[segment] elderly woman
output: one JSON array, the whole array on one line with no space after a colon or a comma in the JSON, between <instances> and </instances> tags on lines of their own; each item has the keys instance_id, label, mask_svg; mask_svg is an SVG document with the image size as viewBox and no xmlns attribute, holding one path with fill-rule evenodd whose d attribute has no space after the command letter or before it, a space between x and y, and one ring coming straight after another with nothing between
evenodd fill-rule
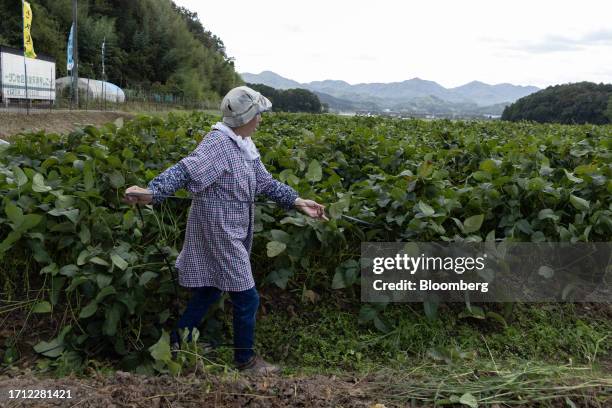
<instances>
[{"instance_id":1,"label":"elderly woman","mask_svg":"<svg viewBox=\"0 0 612 408\"><path fill-rule=\"evenodd\" d=\"M178 329L188 329L190 339L192 329L198 325L210 306L216 302L224 291L229 293L233 305L234 359L238 369L260 374L276 372L279 368L266 362L253 351L255 320L259 299L251 269L250 258L253 236L255 195L262 193L285 209L297 208L310 217L327 220L323 206L313 201L300 198L294 189L274 179L267 171L251 138L261 120L261 113L272 108L269 100L250 88L242 86L230 90L221 103L222 121L216 124L192 153L154 178L145 189L134 185L125 191L125 201L134 204L156 204L179 189L185 187L191 192L193 199L188 218L183 249L176 261L180 285L191 289L193 294L178 324ZM172 331L173 348L179 341L178 332Z\"/></svg>"}]
</instances>

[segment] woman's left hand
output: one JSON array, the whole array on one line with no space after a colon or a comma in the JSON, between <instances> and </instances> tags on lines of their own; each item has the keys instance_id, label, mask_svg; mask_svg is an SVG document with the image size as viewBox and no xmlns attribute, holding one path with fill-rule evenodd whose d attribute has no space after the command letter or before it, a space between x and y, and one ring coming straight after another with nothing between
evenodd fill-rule
<instances>
[{"instance_id":1,"label":"woman's left hand","mask_svg":"<svg viewBox=\"0 0 612 408\"><path fill-rule=\"evenodd\" d=\"M306 200L301 198L297 198L294 204L300 211L313 218L320 219L327 221L329 221L325 214L325 206L322 205L312 200Z\"/></svg>"}]
</instances>

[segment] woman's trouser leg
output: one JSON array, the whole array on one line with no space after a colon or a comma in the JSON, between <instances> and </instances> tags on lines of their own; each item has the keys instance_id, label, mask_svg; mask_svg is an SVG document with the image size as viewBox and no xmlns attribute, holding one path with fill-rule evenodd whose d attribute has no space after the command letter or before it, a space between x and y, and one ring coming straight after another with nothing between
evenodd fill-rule
<instances>
[{"instance_id":1,"label":"woman's trouser leg","mask_svg":"<svg viewBox=\"0 0 612 408\"><path fill-rule=\"evenodd\" d=\"M259 304L259 296L255 287L248 290L237 292L229 292L233 306L234 351L234 357L236 364L240 365L249 361L254 355L254 342L256 314Z\"/></svg>"},{"instance_id":2,"label":"woman's trouser leg","mask_svg":"<svg viewBox=\"0 0 612 408\"><path fill-rule=\"evenodd\" d=\"M218 301L222 293L222 291L214 287L198 287L192 289L193 294L189 301L186 309L182 315L178 323L178 329L183 329L188 328L189 332L188 337L188 341L192 341L192 329L198 326L211 305ZM177 331L173 331L171 342L174 343L179 342L179 336Z\"/></svg>"}]
</instances>

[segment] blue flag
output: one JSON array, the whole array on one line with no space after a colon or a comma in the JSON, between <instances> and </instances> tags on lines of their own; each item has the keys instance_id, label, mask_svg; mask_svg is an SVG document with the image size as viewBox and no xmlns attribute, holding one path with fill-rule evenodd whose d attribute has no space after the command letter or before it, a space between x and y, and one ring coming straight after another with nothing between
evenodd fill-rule
<instances>
[{"instance_id":1,"label":"blue flag","mask_svg":"<svg viewBox=\"0 0 612 408\"><path fill-rule=\"evenodd\" d=\"M74 24L73 24L70 31L67 48L67 70L70 71L72 70L74 66L73 53L73 40Z\"/></svg>"}]
</instances>

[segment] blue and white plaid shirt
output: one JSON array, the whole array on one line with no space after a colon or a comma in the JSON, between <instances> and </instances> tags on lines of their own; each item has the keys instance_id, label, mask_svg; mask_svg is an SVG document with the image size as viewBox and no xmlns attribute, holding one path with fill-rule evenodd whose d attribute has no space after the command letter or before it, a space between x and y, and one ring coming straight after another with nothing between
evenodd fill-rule
<instances>
[{"instance_id":1,"label":"blue and white plaid shirt","mask_svg":"<svg viewBox=\"0 0 612 408\"><path fill-rule=\"evenodd\" d=\"M191 154L153 179L147 187L153 192L153 203L157 204L180 188L187 188L194 198L188 218L183 248L176 262L181 286L188 287L212 286L225 291L244 291L255 286L250 263L250 253L252 248L254 219L254 203L256 194L264 194L285 209L291 209L299 195L293 188L274 179L266 169L259 157L253 160L246 160L236 142L225 132L213 129Z\"/></svg>"}]
</instances>

